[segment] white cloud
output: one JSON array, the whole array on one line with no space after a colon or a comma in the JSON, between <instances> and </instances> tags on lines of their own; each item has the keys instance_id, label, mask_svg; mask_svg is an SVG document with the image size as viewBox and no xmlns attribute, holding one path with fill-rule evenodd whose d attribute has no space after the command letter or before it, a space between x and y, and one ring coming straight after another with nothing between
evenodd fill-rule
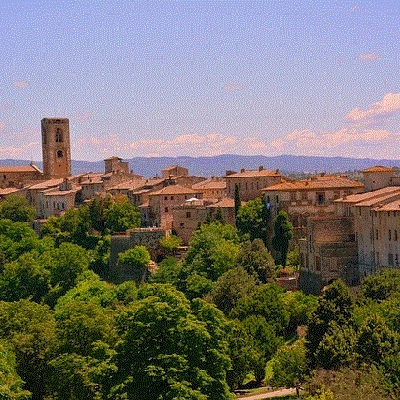
<instances>
[{"instance_id":1,"label":"white cloud","mask_svg":"<svg viewBox=\"0 0 400 400\"><path fill-rule=\"evenodd\" d=\"M358 60L361 61L365 61L367 62L374 61L380 58L380 55L377 53L363 53L358 55Z\"/></svg>"},{"instance_id":2,"label":"white cloud","mask_svg":"<svg viewBox=\"0 0 400 400\"><path fill-rule=\"evenodd\" d=\"M389 122L393 116L400 116L400 94L387 93L382 100L373 104L365 110L355 108L346 116L345 120L348 124L340 130L333 132L315 132L308 130L296 130L281 138L270 142L269 147L279 154L313 155L364 157L386 158L399 159L400 155L398 148L400 141L400 132L394 132L385 128L385 123Z\"/></svg>"},{"instance_id":3,"label":"white cloud","mask_svg":"<svg viewBox=\"0 0 400 400\"><path fill-rule=\"evenodd\" d=\"M363 111L358 108L353 109L346 117L346 121L358 125L370 125L378 122L382 124L387 120L392 117L396 114L400 115L400 93L389 93L384 96L382 100L373 104L367 109Z\"/></svg>"}]
</instances>

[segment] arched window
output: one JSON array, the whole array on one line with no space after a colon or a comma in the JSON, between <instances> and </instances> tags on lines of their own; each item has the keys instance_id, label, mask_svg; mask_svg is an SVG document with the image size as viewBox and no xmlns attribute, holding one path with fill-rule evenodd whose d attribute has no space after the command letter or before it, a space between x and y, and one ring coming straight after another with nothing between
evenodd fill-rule
<instances>
[{"instance_id":1,"label":"arched window","mask_svg":"<svg viewBox=\"0 0 400 400\"><path fill-rule=\"evenodd\" d=\"M56 129L55 140L57 142L63 142L63 133L61 129L59 128Z\"/></svg>"},{"instance_id":2,"label":"arched window","mask_svg":"<svg viewBox=\"0 0 400 400\"><path fill-rule=\"evenodd\" d=\"M57 154L57 158L62 158L63 156L63 152L60 150L58 150L56 154Z\"/></svg>"}]
</instances>

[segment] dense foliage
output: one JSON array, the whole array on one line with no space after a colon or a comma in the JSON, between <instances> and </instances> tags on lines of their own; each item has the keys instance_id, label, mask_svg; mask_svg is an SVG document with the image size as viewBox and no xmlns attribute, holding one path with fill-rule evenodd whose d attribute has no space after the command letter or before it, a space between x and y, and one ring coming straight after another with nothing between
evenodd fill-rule
<instances>
[{"instance_id":1,"label":"dense foliage","mask_svg":"<svg viewBox=\"0 0 400 400\"><path fill-rule=\"evenodd\" d=\"M115 221L123 221L128 214L122 205L117 212L110 199L103 199L48 221L40 238L26 222L0 221L0 398L49 400L102 399L182 400L233 399L232 391L250 378L260 385L263 381L278 386L305 387L309 398L363 398L361 393L372 393L377 398L395 398L400 392L400 271L383 271L364 280L358 295L354 295L341 280L327 286L319 298L298 292L287 292L276 285L276 267L262 240L238 233L235 227L216 221L202 225L195 233L184 261L171 256L179 241L164 242L165 258L143 283L128 281L118 285L103 281L96 273L103 272L109 256L109 215ZM146 247L138 246L120 254L120 264L143 269L151 259ZM97 213L93 210L104 210L95 223L92 217Z\"/></svg>"}]
</instances>

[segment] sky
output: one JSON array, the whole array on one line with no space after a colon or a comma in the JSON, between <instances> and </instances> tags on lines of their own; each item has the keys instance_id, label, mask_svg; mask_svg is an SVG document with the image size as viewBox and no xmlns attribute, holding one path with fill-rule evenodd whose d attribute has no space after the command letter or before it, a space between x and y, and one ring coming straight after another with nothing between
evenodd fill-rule
<instances>
[{"instance_id":1,"label":"sky","mask_svg":"<svg viewBox=\"0 0 400 400\"><path fill-rule=\"evenodd\" d=\"M400 159L400 0L372 1L289 1L267 0L215 1L39 0L0 1L0 158L41 160L40 120L46 117L62 117L70 119L71 153L74 160L97 161L112 155L127 159L139 156L212 156L222 154L261 155L271 156L283 154Z\"/></svg>"}]
</instances>

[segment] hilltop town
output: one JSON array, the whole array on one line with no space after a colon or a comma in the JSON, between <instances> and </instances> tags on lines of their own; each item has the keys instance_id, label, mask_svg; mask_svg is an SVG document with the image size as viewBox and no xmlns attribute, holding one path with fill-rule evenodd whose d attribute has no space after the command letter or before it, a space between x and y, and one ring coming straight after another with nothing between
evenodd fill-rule
<instances>
[{"instance_id":1,"label":"hilltop town","mask_svg":"<svg viewBox=\"0 0 400 400\"><path fill-rule=\"evenodd\" d=\"M351 179L345 175L316 175L306 179L296 180L286 177L277 170L266 170L261 166L253 170L228 171L221 177L203 177L190 175L188 169L177 165L162 169L159 177L144 177L134 174L127 162L114 155L104 160L104 172L71 175L71 153L69 120L65 118L44 118L41 123L42 133L43 171L33 164L18 166L0 166L0 199L15 194L25 196L36 210L36 217L39 224L52 216L60 216L68 210L93 199L108 196L125 196L140 212L142 232L155 228L167 235L172 232L180 238L183 245L188 245L193 234L199 225L218 214L225 223L235 225L235 195L239 196L241 203L261 198L270 214L271 224L280 211L286 211L293 226L292 246L299 245L300 288L308 292L318 293L324 285L340 277L349 285L358 285L361 279L374 272L381 267L399 267L400 241L400 177L396 169L383 166L372 166L362 171L364 182Z\"/></svg>"}]
</instances>

